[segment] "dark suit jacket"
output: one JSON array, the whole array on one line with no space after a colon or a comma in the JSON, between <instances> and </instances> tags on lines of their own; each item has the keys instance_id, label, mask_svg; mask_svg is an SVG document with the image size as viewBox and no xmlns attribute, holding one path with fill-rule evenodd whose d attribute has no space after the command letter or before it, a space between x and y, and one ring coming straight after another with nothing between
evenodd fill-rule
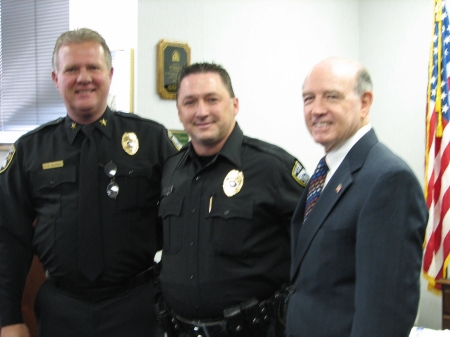
<instances>
[{"instance_id":1,"label":"dark suit jacket","mask_svg":"<svg viewBox=\"0 0 450 337\"><path fill-rule=\"evenodd\" d=\"M291 227L292 247L291 281L295 288L288 305L287 320L287 334L292 337L408 337L415 319L420 295L419 282L422 254L422 246L428 215L422 190L414 174L404 162L378 141L374 131L370 130L354 145L322 192L318 201L304 223L303 219L306 197L304 193L294 214Z\"/></svg>"}]
</instances>

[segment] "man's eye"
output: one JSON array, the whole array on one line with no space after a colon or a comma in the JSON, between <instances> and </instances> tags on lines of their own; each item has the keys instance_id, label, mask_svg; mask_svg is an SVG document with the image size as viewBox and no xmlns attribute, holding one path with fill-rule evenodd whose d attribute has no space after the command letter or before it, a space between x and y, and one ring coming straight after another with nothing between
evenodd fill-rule
<instances>
[{"instance_id":1,"label":"man's eye","mask_svg":"<svg viewBox=\"0 0 450 337\"><path fill-rule=\"evenodd\" d=\"M304 97L303 100L305 104L310 102L311 100L312 102L312 97Z\"/></svg>"},{"instance_id":2,"label":"man's eye","mask_svg":"<svg viewBox=\"0 0 450 337\"><path fill-rule=\"evenodd\" d=\"M184 104L186 106L190 106L194 104L194 101L185 101Z\"/></svg>"}]
</instances>

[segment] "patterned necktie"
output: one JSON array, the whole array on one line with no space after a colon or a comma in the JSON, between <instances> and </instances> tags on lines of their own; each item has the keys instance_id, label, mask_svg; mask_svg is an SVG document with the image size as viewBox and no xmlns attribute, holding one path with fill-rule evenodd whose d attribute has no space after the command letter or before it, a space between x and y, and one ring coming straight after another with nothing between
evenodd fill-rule
<instances>
[{"instance_id":1,"label":"patterned necktie","mask_svg":"<svg viewBox=\"0 0 450 337\"><path fill-rule=\"evenodd\" d=\"M307 196L305 211L304 216L305 221L310 212L317 201L319 197L325 182L326 176L329 170L324 156L319 162L310 180Z\"/></svg>"},{"instance_id":2,"label":"patterned necktie","mask_svg":"<svg viewBox=\"0 0 450 337\"><path fill-rule=\"evenodd\" d=\"M93 134L95 127L93 124L83 126L81 131L86 137L82 145L80 159L79 200L79 215L78 238L78 268L89 281L95 280L103 270L103 263L101 241L101 236L98 187L98 167L97 150Z\"/></svg>"}]
</instances>

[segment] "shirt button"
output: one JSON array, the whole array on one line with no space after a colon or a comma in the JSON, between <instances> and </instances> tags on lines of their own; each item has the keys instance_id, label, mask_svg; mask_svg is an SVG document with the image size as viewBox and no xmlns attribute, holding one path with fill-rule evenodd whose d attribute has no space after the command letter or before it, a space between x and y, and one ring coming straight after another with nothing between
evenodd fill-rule
<instances>
[{"instance_id":1,"label":"shirt button","mask_svg":"<svg viewBox=\"0 0 450 337\"><path fill-rule=\"evenodd\" d=\"M200 179L200 176L198 176L194 179L197 181Z\"/></svg>"},{"instance_id":2,"label":"shirt button","mask_svg":"<svg viewBox=\"0 0 450 337\"><path fill-rule=\"evenodd\" d=\"M191 280L194 279L194 275L191 275L190 278Z\"/></svg>"},{"instance_id":3,"label":"shirt button","mask_svg":"<svg viewBox=\"0 0 450 337\"><path fill-rule=\"evenodd\" d=\"M55 182L56 181L52 180L50 182L51 185L55 184Z\"/></svg>"},{"instance_id":4,"label":"shirt button","mask_svg":"<svg viewBox=\"0 0 450 337\"><path fill-rule=\"evenodd\" d=\"M191 211L191 213L195 213L196 209L194 207Z\"/></svg>"},{"instance_id":5,"label":"shirt button","mask_svg":"<svg viewBox=\"0 0 450 337\"><path fill-rule=\"evenodd\" d=\"M194 246L195 243L192 241L191 243L190 241L190 246Z\"/></svg>"},{"instance_id":6,"label":"shirt button","mask_svg":"<svg viewBox=\"0 0 450 337\"><path fill-rule=\"evenodd\" d=\"M227 211L223 211L225 212L222 214L227 215L231 212L229 210L225 210Z\"/></svg>"}]
</instances>

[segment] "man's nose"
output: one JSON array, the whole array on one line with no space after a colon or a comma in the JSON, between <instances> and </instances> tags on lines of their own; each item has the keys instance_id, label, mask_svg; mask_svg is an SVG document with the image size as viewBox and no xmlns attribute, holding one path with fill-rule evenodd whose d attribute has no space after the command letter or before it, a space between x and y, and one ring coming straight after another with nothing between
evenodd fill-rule
<instances>
[{"instance_id":1,"label":"man's nose","mask_svg":"<svg viewBox=\"0 0 450 337\"><path fill-rule=\"evenodd\" d=\"M311 113L317 115L322 114L326 112L326 108L323 101L320 99L315 99L313 104L312 107Z\"/></svg>"},{"instance_id":2,"label":"man's nose","mask_svg":"<svg viewBox=\"0 0 450 337\"><path fill-rule=\"evenodd\" d=\"M81 83L89 83L93 80L92 79L90 72L86 69L81 69L78 76L77 81Z\"/></svg>"},{"instance_id":3,"label":"man's nose","mask_svg":"<svg viewBox=\"0 0 450 337\"><path fill-rule=\"evenodd\" d=\"M208 110L207 106L203 100L199 100L199 101L196 108L196 116L199 117L203 117L207 115L208 114Z\"/></svg>"}]
</instances>

